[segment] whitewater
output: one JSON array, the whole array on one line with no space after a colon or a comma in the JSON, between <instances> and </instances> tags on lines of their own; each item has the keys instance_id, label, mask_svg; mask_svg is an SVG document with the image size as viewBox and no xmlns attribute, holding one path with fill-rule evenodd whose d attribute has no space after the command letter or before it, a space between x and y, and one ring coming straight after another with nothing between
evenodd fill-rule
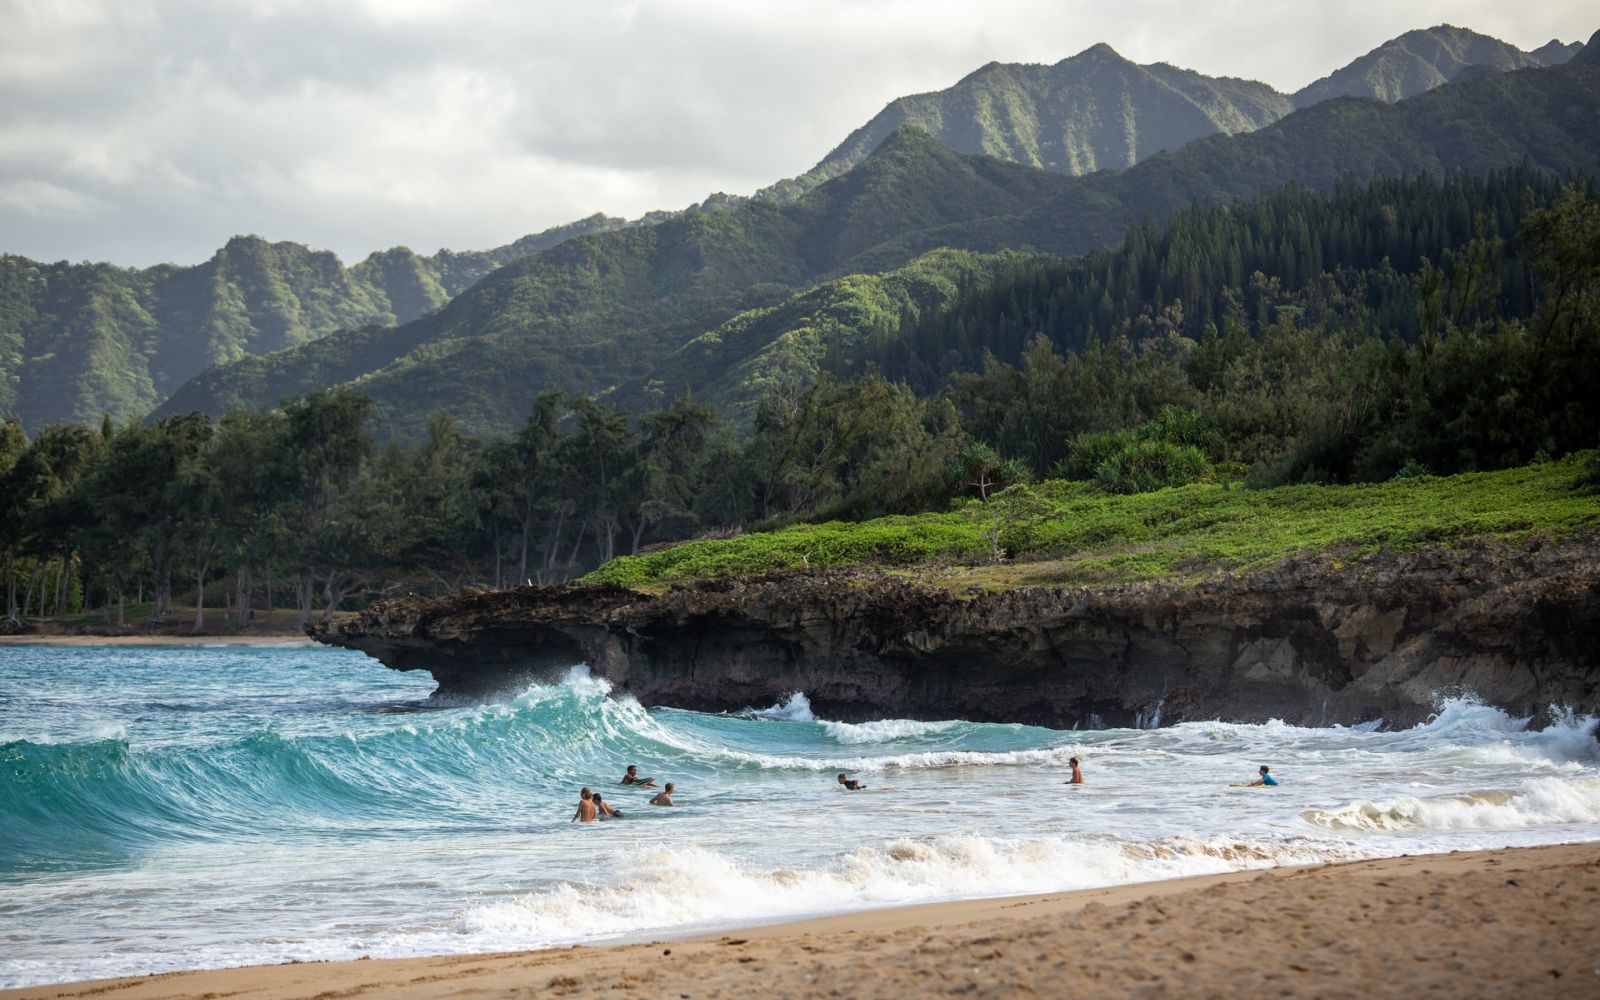
<instances>
[{"instance_id":1,"label":"whitewater","mask_svg":"<svg viewBox=\"0 0 1600 1000\"><path fill-rule=\"evenodd\" d=\"M1017 725L891 720L850 724L815 718L803 693L731 716L641 707L576 666L567 678L488 704L436 703L426 674L394 672L355 652L307 647L12 647L0 650L0 987L201 967L508 950L574 943L661 937L913 902L1063 890L1243 869L1453 850L1600 840L1600 755L1595 719L1562 714L1542 731L1464 696L1444 700L1426 725L1391 731L1380 719L1347 729L1195 722L1145 730L1061 731ZM648 792L617 785L626 764L677 786L676 809L647 806ZM582 785L601 791L626 817L597 825L569 823ZM1238 788L1264 763L1283 784L1273 789ZM1081 758L1088 784L1065 786L1067 759ZM847 793L834 780L840 770L866 781L867 791Z\"/></svg>"}]
</instances>

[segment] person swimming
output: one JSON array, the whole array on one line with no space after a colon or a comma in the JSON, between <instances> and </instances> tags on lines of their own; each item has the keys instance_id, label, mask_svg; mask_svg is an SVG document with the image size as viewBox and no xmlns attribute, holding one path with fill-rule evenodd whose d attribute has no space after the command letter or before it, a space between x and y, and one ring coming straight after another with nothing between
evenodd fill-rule
<instances>
[{"instance_id":1,"label":"person swimming","mask_svg":"<svg viewBox=\"0 0 1600 1000\"><path fill-rule=\"evenodd\" d=\"M1078 758L1074 757L1069 760L1069 764L1071 769L1071 776L1066 783L1069 784L1084 784L1085 780L1081 770Z\"/></svg>"},{"instance_id":2,"label":"person swimming","mask_svg":"<svg viewBox=\"0 0 1600 1000\"><path fill-rule=\"evenodd\" d=\"M866 786L856 779L849 779L845 773L839 773L837 779L839 784L848 790L853 791L866 789Z\"/></svg>"},{"instance_id":3,"label":"person swimming","mask_svg":"<svg viewBox=\"0 0 1600 1000\"><path fill-rule=\"evenodd\" d=\"M613 818L617 819L624 818L621 811L604 802L600 793L594 793L592 801L597 813L597 818L603 820Z\"/></svg>"},{"instance_id":4,"label":"person swimming","mask_svg":"<svg viewBox=\"0 0 1600 1000\"><path fill-rule=\"evenodd\" d=\"M637 776L637 765L628 765L625 774L621 779L620 784L625 785L636 785L642 787L654 787L654 781L652 777L641 778Z\"/></svg>"},{"instance_id":5,"label":"person swimming","mask_svg":"<svg viewBox=\"0 0 1600 1000\"><path fill-rule=\"evenodd\" d=\"M1276 787L1279 783L1270 775L1268 766L1262 765L1259 769L1259 777L1256 781L1249 783L1249 787Z\"/></svg>"},{"instance_id":6,"label":"person swimming","mask_svg":"<svg viewBox=\"0 0 1600 1000\"><path fill-rule=\"evenodd\" d=\"M675 788L674 782L667 782L663 790L650 799L648 804L656 806L675 806L672 798Z\"/></svg>"},{"instance_id":7,"label":"person swimming","mask_svg":"<svg viewBox=\"0 0 1600 1000\"><path fill-rule=\"evenodd\" d=\"M594 795L590 788L582 787L580 794L580 800L575 815L570 822L595 822L598 818Z\"/></svg>"}]
</instances>

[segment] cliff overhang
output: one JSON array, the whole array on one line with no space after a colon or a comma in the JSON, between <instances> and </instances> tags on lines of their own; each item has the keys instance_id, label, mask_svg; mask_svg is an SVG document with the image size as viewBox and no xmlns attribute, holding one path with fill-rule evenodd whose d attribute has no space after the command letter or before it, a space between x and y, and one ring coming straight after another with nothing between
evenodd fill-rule
<instances>
[{"instance_id":1,"label":"cliff overhang","mask_svg":"<svg viewBox=\"0 0 1600 1000\"><path fill-rule=\"evenodd\" d=\"M1186 581L1061 588L1033 587L962 596L902 574L861 567L689 581L655 595L590 584L387 600L352 618L313 627L317 641L364 651L398 670L429 670L445 693L482 694L556 676L579 662L644 704L717 711L769 705L802 690L820 716L846 721L890 717L1033 723L1061 728L1123 726L1206 718L1322 725L1382 719L1395 726L1423 719L1441 695L1468 691L1515 714L1538 715L1558 705L1589 713L1600 709L1600 550L1593 533L1560 539L1483 540L1352 557L1329 553L1290 559L1264 570Z\"/></svg>"}]
</instances>

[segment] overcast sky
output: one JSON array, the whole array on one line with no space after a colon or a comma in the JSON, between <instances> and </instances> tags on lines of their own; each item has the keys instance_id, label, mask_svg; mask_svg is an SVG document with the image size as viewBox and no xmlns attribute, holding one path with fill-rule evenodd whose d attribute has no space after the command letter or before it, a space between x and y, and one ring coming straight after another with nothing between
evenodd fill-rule
<instances>
[{"instance_id":1,"label":"overcast sky","mask_svg":"<svg viewBox=\"0 0 1600 1000\"><path fill-rule=\"evenodd\" d=\"M1137 62L1164 61L1210 74L1254 77L1290 92L1404 31L1449 21L1532 49L1553 37L1583 41L1600 25L1593 0L1407 2L1279 0L954 0L948 3L907 0L565 0L0 0L0 251L47 259L198 263L237 232L334 249L349 263L375 249L404 243L419 251L485 248L598 211L627 216L694 203L713 191L745 193L808 168L895 96L943 88L989 60L1052 63L1103 40Z\"/></svg>"}]
</instances>

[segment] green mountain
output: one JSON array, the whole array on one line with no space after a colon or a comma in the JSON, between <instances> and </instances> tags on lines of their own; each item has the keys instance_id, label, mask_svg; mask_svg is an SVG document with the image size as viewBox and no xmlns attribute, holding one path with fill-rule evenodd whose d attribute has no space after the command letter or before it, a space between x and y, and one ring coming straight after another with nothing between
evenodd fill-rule
<instances>
[{"instance_id":1,"label":"green mountain","mask_svg":"<svg viewBox=\"0 0 1600 1000\"><path fill-rule=\"evenodd\" d=\"M1259 132L1201 140L1174 152L1159 154L1128 170L1072 179L1060 195L1022 213L911 233L862 255L855 263L867 269L890 267L937 247L951 247L985 253L1006 249L1077 255L1117 241L1130 223L1144 217L1160 222L1186 205L1247 200L1291 184L1328 191L1338 182L1427 172L1439 176L1461 173L1477 175L1523 162L1551 171L1592 173L1600 159L1600 69L1582 62L1596 47L1592 44L1565 66L1497 74L1438 88L1394 104L1348 99L1329 101L1297 112Z\"/></svg>"},{"instance_id":2,"label":"green mountain","mask_svg":"<svg viewBox=\"0 0 1600 1000\"><path fill-rule=\"evenodd\" d=\"M404 246L380 252L347 269L334 254L287 242L271 243L254 236L237 236L202 265L126 269L104 264L43 263L11 255L0 257L0 413L16 415L30 429L56 422L96 423L104 413L120 421L144 415L178 387L209 366L308 343L341 328L406 322L432 311L503 264L547 249L576 235L619 228L624 221L599 215L488 251L420 256Z\"/></svg>"},{"instance_id":3,"label":"green mountain","mask_svg":"<svg viewBox=\"0 0 1600 1000\"><path fill-rule=\"evenodd\" d=\"M1562 43L1559 39L1553 39L1544 45L1532 51L1528 54L1542 65L1549 66L1561 65L1567 62L1585 47L1583 42Z\"/></svg>"},{"instance_id":4,"label":"green mountain","mask_svg":"<svg viewBox=\"0 0 1600 1000\"><path fill-rule=\"evenodd\" d=\"M1292 98L1294 108L1303 108L1338 97L1369 97L1388 102L1403 100L1444 84L1468 66L1485 66L1502 71L1553 65L1564 61L1550 45L1561 46L1555 41L1538 50L1545 56L1528 53L1500 40L1448 24L1430 28L1411 31L1389 41L1347 65L1297 91Z\"/></svg>"},{"instance_id":5,"label":"green mountain","mask_svg":"<svg viewBox=\"0 0 1600 1000\"><path fill-rule=\"evenodd\" d=\"M1250 131L1277 120L1293 109L1287 97L1261 82L1231 78L1213 78L1162 63L1140 66L1101 43L1051 66L990 63L945 90L899 98L853 133L807 173L761 192L782 201L851 170L897 129L910 125L924 129L949 148L1075 175L1126 167L1158 151L1175 148L1205 135Z\"/></svg>"},{"instance_id":6,"label":"green mountain","mask_svg":"<svg viewBox=\"0 0 1600 1000\"><path fill-rule=\"evenodd\" d=\"M851 262L887 238L994 217L1010 217L1063 191L1071 179L987 158L958 155L917 129L896 132L855 169L785 206L758 200L669 218L655 225L581 237L502 268L433 314L392 329L374 327L344 332L295 349L213 368L183 387L158 414L265 405L327 385L350 382L375 398L380 413L403 432L420 428L435 407L447 407L464 427L477 432L501 431L521 420L535 394L553 388L601 391L623 384L677 395L710 376L655 377L659 360L745 311L772 307L823 278L859 271Z\"/></svg>"},{"instance_id":7,"label":"green mountain","mask_svg":"<svg viewBox=\"0 0 1600 1000\"><path fill-rule=\"evenodd\" d=\"M1145 216L1159 222L1186 205L1253 198L1292 184L1328 191L1341 180L1417 174L1480 174L1522 163L1554 171L1588 171L1600 157L1600 71L1580 65L1502 74L1444 87L1396 104L1352 100L1328 101L1254 133L1205 139L1122 171L1075 178L951 152L922 131L902 128L858 167L786 206L758 200L637 229L586 236L499 270L437 312L406 325L341 333L295 349L219 367L187 384L159 413L264 405L329 384L351 384L372 396L399 433L415 433L435 408L446 407L472 432L502 432L521 420L536 393L554 388L607 392L616 404L639 409L689 390L748 409L751 397L739 383L768 384L788 367L803 374L832 341L863 336L858 324L932 298L930 273L977 282L995 263L955 255L910 263L943 247L989 255L1008 250L1076 255L1120 240L1129 224ZM870 282L836 281L849 274L876 275Z\"/></svg>"}]
</instances>

